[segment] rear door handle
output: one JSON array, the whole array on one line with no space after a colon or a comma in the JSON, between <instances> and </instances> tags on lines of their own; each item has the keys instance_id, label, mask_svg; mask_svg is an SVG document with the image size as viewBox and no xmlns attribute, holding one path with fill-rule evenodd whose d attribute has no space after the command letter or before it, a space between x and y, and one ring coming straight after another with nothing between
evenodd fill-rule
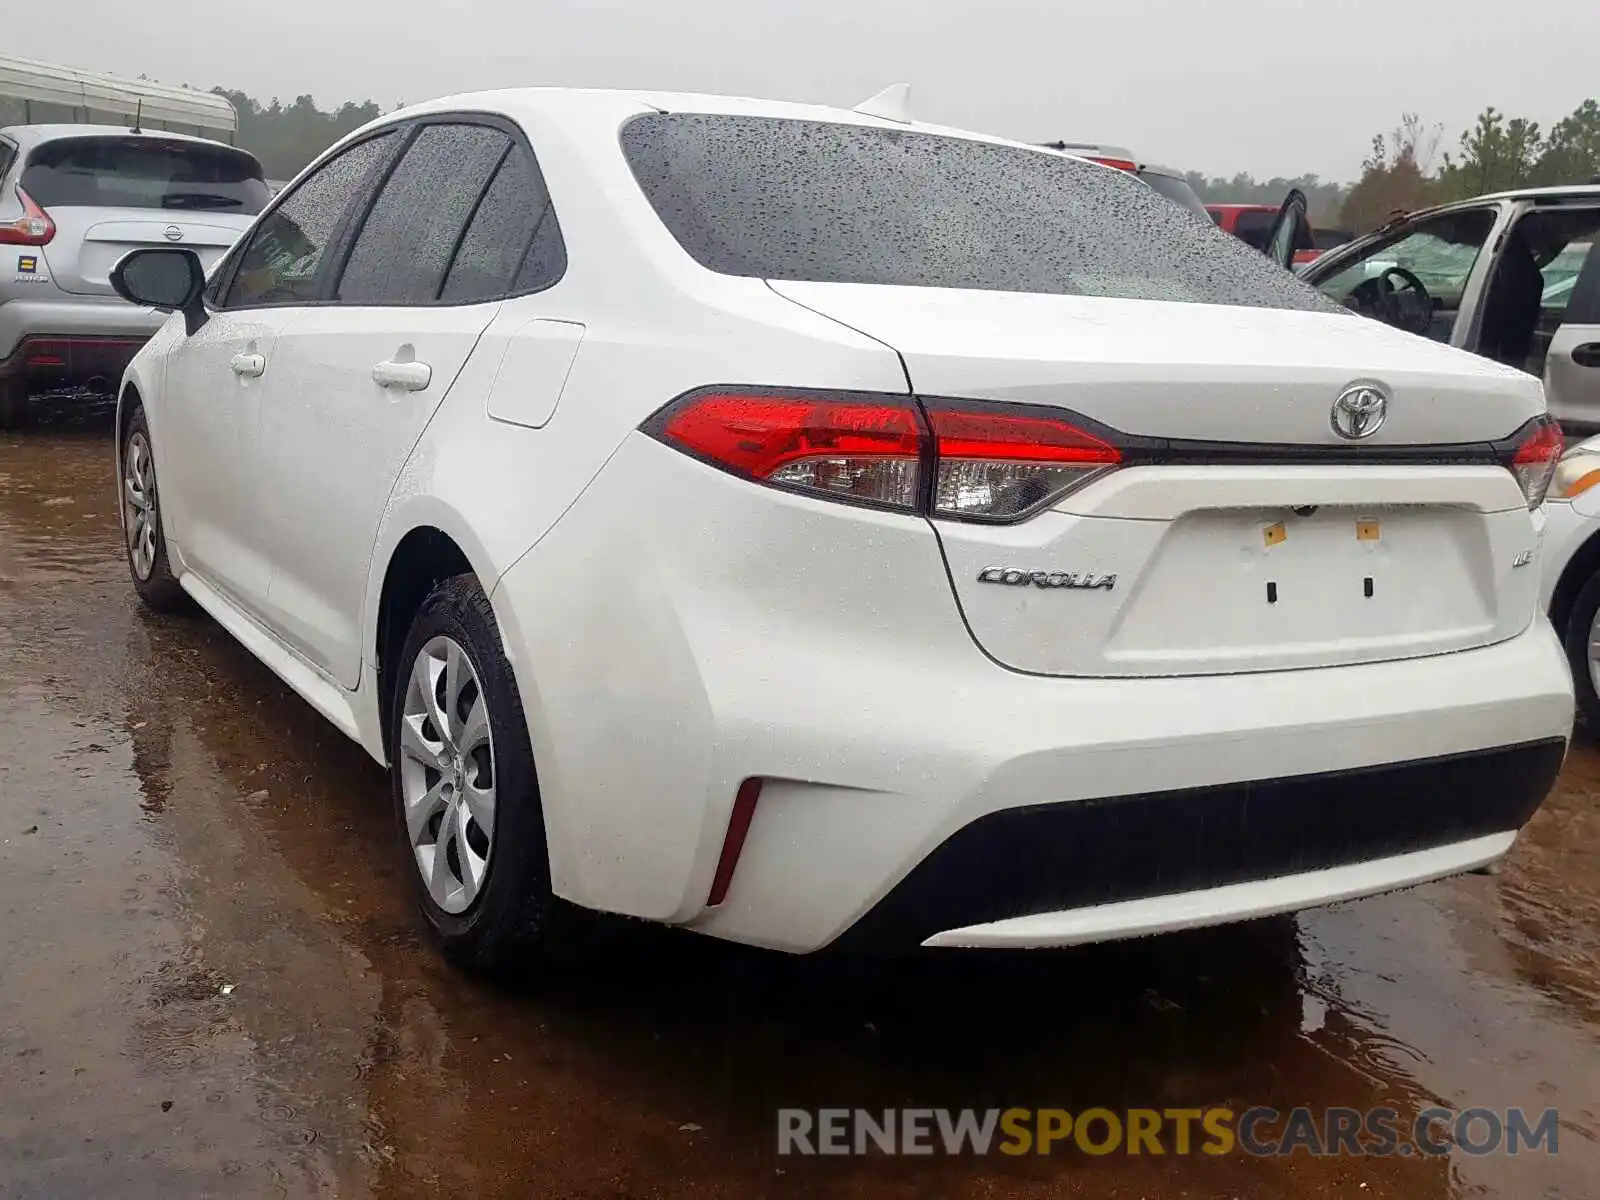
<instances>
[{"instance_id":1,"label":"rear door handle","mask_svg":"<svg viewBox=\"0 0 1600 1200\"><path fill-rule=\"evenodd\" d=\"M431 380L431 367L426 362L385 360L375 365L372 371L373 381L385 388L391 387L407 391L419 391L427 388Z\"/></svg>"},{"instance_id":2,"label":"rear door handle","mask_svg":"<svg viewBox=\"0 0 1600 1200\"><path fill-rule=\"evenodd\" d=\"M1586 367L1600 367L1600 343L1585 343L1574 348L1571 353L1571 358L1576 364Z\"/></svg>"},{"instance_id":3,"label":"rear door handle","mask_svg":"<svg viewBox=\"0 0 1600 1200\"><path fill-rule=\"evenodd\" d=\"M264 372L266 363L264 356L258 353L239 353L232 357L230 364L231 368L236 375L242 377L260 377Z\"/></svg>"}]
</instances>

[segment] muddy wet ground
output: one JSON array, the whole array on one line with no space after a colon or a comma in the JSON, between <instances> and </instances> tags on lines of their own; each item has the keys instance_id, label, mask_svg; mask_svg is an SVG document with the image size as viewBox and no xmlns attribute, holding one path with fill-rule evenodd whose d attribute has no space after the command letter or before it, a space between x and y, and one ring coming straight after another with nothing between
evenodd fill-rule
<instances>
[{"instance_id":1,"label":"muddy wet ground","mask_svg":"<svg viewBox=\"0 0 1600 1200\"><path fill-rule=\"evenodd\" d=\"M383 774L206 618L156 619L141 612L127 583L115 517L109 407L59 400L34 430L0 436L0 1197L376 1196L769 1197L1596 1197L1600 1187L1600 751L1580 737L1554 795L1498 877L1475 876L1253 927L1058 954L869 964L787 960L663 934L622 934L548 979L494 987L446 969L421 939L408 909ZM779 1106L1194 1107L1394 1106L1408 1117L1427 1106L1560 1109L1559 1154L1344 1159L1055 1155L1046 1159L780 1159L774 1113Z\"/></svg>"}]
</instances>

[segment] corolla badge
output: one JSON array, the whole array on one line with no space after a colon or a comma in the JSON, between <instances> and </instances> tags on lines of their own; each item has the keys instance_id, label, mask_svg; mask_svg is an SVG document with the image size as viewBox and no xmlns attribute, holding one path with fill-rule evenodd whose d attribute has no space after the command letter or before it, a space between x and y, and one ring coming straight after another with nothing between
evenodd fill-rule
<instances>
[{"instance_id":1,"label":"corolla badge","mask_svg":"<svg viewBox=\"0 0 1600 1200\"><path fill-rule=\"evenodd\" d=\"M1347 440L1359 440L1373 435L1384 424L1387 414L1388 399L1384 392L1369 384L1357 384L1346 388L1334 402L1331 415L1331 427L1337 435Z\"/></svg>"},{"instance_id":2,"label":"corolla badge","mask_svg":"<svg viewBox=\"0 0 1600 1200\"><path fill-rule=\"evenodd\" d=\"M978 582L1014 586L1031 586L1048 589L1100 590L1114 590L1118 577L1114 574L1106 574L1032 571L1005 567L986 567L977 576Z\"/></svg>"},{"instance_id":3,"label":"corolla badge","mask_svg":"<svg viewBox=\"0 0 1600 1200\"><path fill-rule=\"evenodd\" d=\"M176 225L169 225L163 230L163 235L168 241L175 242L182 241L185 235L182 228Z\"/></svg>"}]
</instances>

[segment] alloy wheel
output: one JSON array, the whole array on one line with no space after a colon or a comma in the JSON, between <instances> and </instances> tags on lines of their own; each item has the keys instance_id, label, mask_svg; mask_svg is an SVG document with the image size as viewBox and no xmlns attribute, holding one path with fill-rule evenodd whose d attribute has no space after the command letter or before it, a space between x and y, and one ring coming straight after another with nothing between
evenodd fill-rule
<instances>
[{"instance_id":1,"label":"alloy wheel","mask_svg":"<svg viewBox=\"0 0 1600 1200\"><path fill-rule=\"evenodd\" d=\"M450 637L437 635L418 652L407 678L400 728L400 774L406 832L420 876L433 903L447 913L461 914L473 904L485 881L492 849L495 823L496 773L488 707L476 670L463 647Z\"/></svg>"},{"instance_id":2,"label":"alloy wheel","mask_svg":"<svg viewBox=\"0 0 1600 1200\"><path fill-rule=\"evenodd\" d=\"M1597 609L1589 628L1587 640L1587 665L1591 684L1596 694L1600 696L1600 609Z\"/></svg>"},{"instance_id":3,"label":"alloy wheel","mask_svg":"<svg viewBox=\"0 0 1600 1200\"><path fill-rule=\"evenodd\" d=\"M143 431L136 431L129 439L124 457L124 526L131 566L139 580L148 581L155 565L159 516L154 465L148 441Z\"/></svg>"}]
</instances>

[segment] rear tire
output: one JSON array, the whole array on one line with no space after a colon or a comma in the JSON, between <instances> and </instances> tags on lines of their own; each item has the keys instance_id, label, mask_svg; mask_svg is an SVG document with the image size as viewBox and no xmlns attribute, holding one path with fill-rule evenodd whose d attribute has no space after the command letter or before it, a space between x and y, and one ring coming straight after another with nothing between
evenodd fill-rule
<instances>
[{"instance_id":1,"label":"rear tire","mask_svg":"<svg viewBox=\"0 0 1600 1200\"><path fill-rule=\"evenodd\" d=\"M164 534L152 442L143 408L134 408L124 434L120 457L121 473L119 484L125 555L133 585L142 602L151 609L161 612L181 611L189 607L189 598L172 574Z\"/></svg>"},{"instance_id":2,"label":"rear tire","mask_svg":"<svg viewBox=\"0 0 1600 1200\"><path fill-rule=\"evenodd\" d=\"M0 430L7 430L25 427L29 423L31 416L28 391L25 381L16 379L0 381Z\"/></svg>"},{"instance_id":3,"label":"rear tire","mask_svg":"<svg viewBox=\"0 0 1600 1200\"><path fill-rule=\"evenodd\" d=\"M1590 658L1590 642L1600 637L1600 629L1595 626L1600 613L1600 572L1588 580L1576 596L1563 633L1563 639L1573 678L1578 714L1591 731L1600 732L1600 697L1597 693L1595 678L1596 669Z\"/></svg>"},{"instance_id":4,"label":"rear tire","mask_svg":"<svg viewBox=\"0 0 1600 1200\"><path fill-rule=\"evenodd\" d=\"M399 831L418 905L444 955L460 967L500 974L549 951L564 910L552 893L544 822L527 723L488 600L473 575L459 575L439 583L418 609L393 672L394 684L390 712L390 773Z\"/></svg>"}]
</instances>

